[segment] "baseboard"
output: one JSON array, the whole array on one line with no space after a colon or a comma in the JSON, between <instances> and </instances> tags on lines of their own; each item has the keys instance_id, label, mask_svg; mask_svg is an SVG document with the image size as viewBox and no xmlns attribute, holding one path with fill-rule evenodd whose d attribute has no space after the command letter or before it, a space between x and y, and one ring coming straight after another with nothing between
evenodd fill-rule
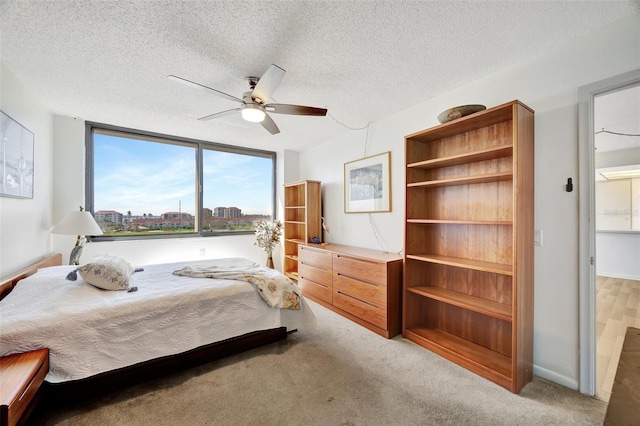
<instances>
[{"instance_id":1,"label":"baseboard","mask_svg":"<svg viewBox=\"0 0 640 426\"><path fill-rule=\"evenodd\" d=\"M621 279L640 281L640 276L614 273L606 272L597 272L596 275L598 276L602 276Z\"/></svg>"},{"instance_id":2,"label":"baseboard","mask_svg":"<svg viewBox=\"0 0 640 426\"><path fill-rule=\"evenodd\" d=\"M533 365L533 373L534 375L577 391L579 390L579 385L578 381L572 378L559 374L555 372L536 365Z\"/></svg>"}]
</instances>

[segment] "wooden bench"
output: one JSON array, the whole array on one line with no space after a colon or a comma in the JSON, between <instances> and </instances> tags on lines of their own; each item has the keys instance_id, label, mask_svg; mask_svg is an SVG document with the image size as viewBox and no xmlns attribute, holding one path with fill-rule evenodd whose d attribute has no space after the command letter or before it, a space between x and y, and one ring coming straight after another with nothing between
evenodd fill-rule
<instances>
[{"instance_id":1,"label":"wooden bench","mask_svg":"<svg viewBox=\"0 0 640 426\"><path fill-rule=\"evenodd\" d=\"M31 412L37 400L36 394L49 370L49 349L41 349L33 351L5 356L0 358L0 425L13 426L25 421Z\"/></svg>"},{"instance_id":2,"label":"wooden bench","mask_svg":"<svg viewBox=\"0 0 640 426\"><path fill-rule=\"evenodd\" d=\"M615 377L611 395L603 425L607 426L640 425L640 329L632 327L628 327L626 332L621 355Z\"/></svg>"}]
</instances>

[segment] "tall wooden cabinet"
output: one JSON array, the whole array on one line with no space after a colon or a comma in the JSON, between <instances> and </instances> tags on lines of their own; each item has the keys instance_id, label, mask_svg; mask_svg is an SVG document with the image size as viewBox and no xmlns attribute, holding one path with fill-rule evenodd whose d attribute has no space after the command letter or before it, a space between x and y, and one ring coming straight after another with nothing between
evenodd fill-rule
<instances>
[{"instance_id":1,"label":"tall wooden cabinet","mask_svg":"<svg viewBox=\"0 0 640 426\"><path fill-rule=\"evenodd\" d=\"M284 230L284 264L283 271L285 275L294 280L298 280L298 244L309 244L314 236L322 238L321 227L321 182L308 180L284 185L284 207L285 211Z\"/></svg>"},{"instance_id":2,"label":"tall wooden cabinet","mask_svg":"<svg viewBox=\"0 0 640 426\"><path fill-rule=\"evenodd\" d=\"M405 137L406 186L405 257L403 295L403 336L516 393L532 378L533 337L534 131L534 111L518 101L513 101Z\"/></svg>"}]
</instances>

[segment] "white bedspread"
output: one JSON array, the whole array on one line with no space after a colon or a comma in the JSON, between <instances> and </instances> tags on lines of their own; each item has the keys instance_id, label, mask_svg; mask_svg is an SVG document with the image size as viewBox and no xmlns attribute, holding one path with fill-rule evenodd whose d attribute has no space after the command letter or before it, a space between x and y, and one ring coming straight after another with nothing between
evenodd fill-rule
<instances>
[{"instance_id":1,"label":"white bedspread","mask_svg":"<svg viewBox=\"0 0 640 426\"><path fill-rule=\"evenodd\" d=\"M186 265L197 266L203 262L180 262L167 264L144 266L144 271L131 275L131 285L139 287L137 292L99 290L80 279L71 282L64 278L75 266L61 266L46 268L20 282L8 296L0 302L0 356L46 347L50 349L50 370L45 380L53 383L79 379L156 358L179 353L204 345L254 331L286 326L288 330L295 329L301 330L315 324L315 317L303 300L301 311L269 308L251 284L235 280L201 279L172 275L173 271ZM255 264L247 259L232 258L214 260L222 267L249 266Z\"/></svg>"}]
</instances>

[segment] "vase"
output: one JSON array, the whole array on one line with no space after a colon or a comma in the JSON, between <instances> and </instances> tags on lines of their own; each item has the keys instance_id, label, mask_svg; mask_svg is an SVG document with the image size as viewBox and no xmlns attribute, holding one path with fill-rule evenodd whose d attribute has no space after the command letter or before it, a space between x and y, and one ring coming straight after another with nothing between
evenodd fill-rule
<instances>
[{"instance_id":1,"label":"vase","mask_svg":"<svg viewBox=\"0 0 640 426\"><path fill-rule=\"evenodd\" d=\"M274 269L274 264L273 259L271 254L269 254L268 257L266 266L269 268Z\"/></svg>"}]
</instances>

